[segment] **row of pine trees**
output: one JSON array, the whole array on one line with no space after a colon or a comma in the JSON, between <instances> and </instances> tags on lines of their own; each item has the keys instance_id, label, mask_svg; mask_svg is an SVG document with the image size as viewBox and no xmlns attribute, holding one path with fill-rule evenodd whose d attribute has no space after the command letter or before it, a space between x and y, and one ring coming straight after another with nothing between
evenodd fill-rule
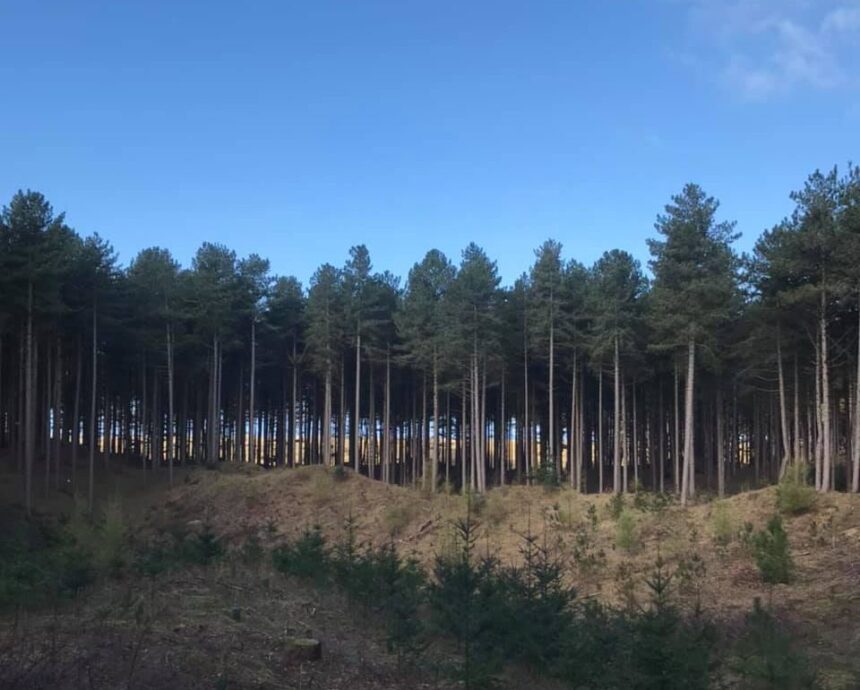
<instances>
[{"instance_id":1,"label":"row of pine trees","mask_svg":"<svg viewBox=\"0 0 860 690\"><path fill-rule=\"evenodd\" d=\"M822 491L860 487L860 171L851 165L846 172L813 173L793 198L793 214L762 234L750 256L734 251L735 225L719 218L719 203L694 184L687 185L656 219L657 238L648 240L650 273L625 251L610 250L590 267L562 257L562 244L549 239L536 250L533 266L510 286L502 286L495 262L475 243L464 248L458 264L434 249L412 267L404 283L389 272L375 272L366 246L353 246L343 266L321 265L306 290L296 278L271 275L268 261L254 254L242 259L223 245L204 243L185 269L163 248L144 249L124 268L104 238L78 235L38 192L18 192L0 216L0 445L16 458L28 509L34 492L71 483L93 497L95 468L101 463L134 462L145 472L194 463L341 464L380 480L436 489L444 486L479 491L512 482L566 482L580 491L672 490L684 503L703 489L721 494L775 480L792 467Z\"/></svg>"}]
</instances>

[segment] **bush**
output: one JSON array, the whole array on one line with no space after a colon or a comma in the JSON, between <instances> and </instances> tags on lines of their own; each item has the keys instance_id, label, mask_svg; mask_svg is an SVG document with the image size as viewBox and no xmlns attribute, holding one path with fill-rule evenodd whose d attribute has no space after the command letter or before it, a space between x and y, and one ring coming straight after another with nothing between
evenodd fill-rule
<instances>
[{"instance_id":1,"label":"bush","mask_svg":"<svg viewBox=\"0 0 860 690\"><path fill-rule=\"evenodd\" d=\"M474 550L477 535L470 509L465 518L455 523L457 548L451 555L437 555L433 570L434 579L428 589L431 618L435 628L441 633L453 637L462 656L460 674L466 688L482 687L502 665L505 651L504 638L514 626L514 621L508 620L508 607L502 580L498 577L499 563L491 556L476 560Z\"/></svg>"},{"instance_id":2,"label":"bush","mask_svg":"<svg viewBox=\"0 0 860 690\"><path fill-rule=\"evenodd\" d=\"M21 608L34 608L64 598L75 596L95 580L96 570L92 553L80 546L68 530L18 516L11 516L3 526L3 533L0 537L0 610L13 610Z\"/></svg>"},{"instance_id":3,"label":"bush","mask_svg":"<svg viewBox=\"0 0 860 690\"><path fill-rule=\"evenodd\" d=\"M265 551L258 536L252 533L247 538L243 545L239 550L239 558L244 565L254 568L258 567L262 561L265 554Z\"/></svg>"},{"instance_id":4,"label":"bush","mask_svg":"<svg viewBox=\"0 0 860 690\"><path fill-rule=\"evenodd\" d=\"M224 546L209 526L204 526L200 532L188 536L182 544L181 553L181 561L186 564L206 566L221 558L224 553Z\"/></svg>"},{"instance_id":5,"label":"bush","mask_svg":"<svg viewBox=\"0 0 860 690\"><path fill-rule=\"evenodd\" d=\"M190 565L207 566L220 559L225 553L224 545L209 526L204 525L198 533L187 534L184 529L175 529L167 535L162 534L156 539L138 548L132 567L141 574L152 577Z\"/></svg>"},{"instance_id":6,"label":"bush","mask_svg":"<svg viewBox=\"0 0 860 690\"><path fill-rule=\"evenodd\" d=\"M658 557L654 571L646 581L651 597L649 608L628 620L629 634L625 647L627 666L620 664L621 675L619 685L637 688L707 688L709 683L709 671L710 651L714 641L712 627L697 614L685 621L672 605L670 599L672 576L666 573L662 559Z\"/></svg>"},{"instance_id":7,"label":"bush","mask_svg":"<svg viewBox=\"0 0 860 690\"><path fill-rule=\"evenodd\" d=\"M624 494L618 493L612 495L608 505L608 510L611 517L616 520L620 517L626 506Z\"/></svg>"},{"instance_id":8,"label":"bush","mask_svg":"<svg viewBox=\"0 0 860 690\"><path fill-rule=\"evenodd\" d=\"M635 520L631 512L623 510L617 518L616 533L616 543L619 548L625 551L631 551L635 548L637 541Z\"/></svg>"},{"instance_id":9,"label":"bush","mask_svg":"<svg viewBox=\"0 0 860 690\"><path fill-rule=\"evenodd\" d=\"M714 541L721 546L726 546L731 542L734 537L736 532L735 521L730 511L728 502L721 500L714 503L711 516L711 525Z\"/></svg>"},{"instance_id":10,"label":"bush","mask_svg":"<svg viewBox=\"0 0 860 690\"><path fill-rule=\"evenodd\" d=\"M312 528L306 529L295 543L287 543L274 549L272 553L273 566L282 573L306 579L315 580L319 582L323 581L329 573L330 563L325 540L318 525Z\"/></svg>"},{"instance_id":11,"label":"bush","mask_svg":"<svg viewBox=\"0 0 860 690\"><path fill-rule=\"evenodd\" d=\"M584 575L592 574L606 566L607 558L604 550L596 546L594 538L596 527L591 523L586 523L575 530L572 551L572 557L580 573Z\"/></svg>"},{"instance_id":12,"label":"bush","mask_svg":"<svg viewBox=\"0 0 860 690\"><path fill-rule=\"evenodd\" d=\"M779 483L777 487L777 509L782 513L788 515L798 515L812 510L815 504L816 494L813 488L805 484L798 473L790 469Z\"/></svg>"},{"instance_id":13,"label":"bush","mask_svg":"<svg viewBox=\"0 0 860 690\"><path fill-rule=\"evenodd\" d=\"M746 682L744 687L779 690L798 690L815 687L815 677L806 658L795 649L791 639L783 630L778 621L762 607L760 599L756 597L752 611L747 615L745 627L735 646L735 658L732 665L735 670Z\"/></svg>"},{"instance_id":14,"label":"bush","mask_svg":"<svg viewBox=\"0 0 860 690\"><path fill-rule=\"evenodd\" d=\"M787 535L783 527L782 521L778 514L768 521L767 528L755 534L753 538L753 544L755 559L764 582L772 584L787 583L791 580L793 567Z\"/></svg>"},{"instance_id":15,"label":"bush","mask_svg":"<svg viewBox=\"0 0 860 690\"><path fill-rule=\"evenodd\" d=\"M666 508L672 504L673 498L671 494L660 492L637 491L634 497L633 506L634 508L643 512L662 513Z\"/></svg>"}]
</instances>

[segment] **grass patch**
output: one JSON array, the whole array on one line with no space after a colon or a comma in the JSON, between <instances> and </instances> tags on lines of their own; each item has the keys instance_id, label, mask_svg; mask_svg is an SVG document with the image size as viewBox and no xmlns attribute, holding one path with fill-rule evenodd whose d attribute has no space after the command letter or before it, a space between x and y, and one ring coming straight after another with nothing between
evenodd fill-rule
<instances>
[{"instance_id":1,"label":"grass patch","mask_svg":"<svg viewBox=\"0 0 860 690\"><path fill-rule=\"evenodd\" d=\"M401 535L411 522L415 513L415 509L413 505L408 503L400 503L390 506L385 512L383 518L385 528L388 535L392 537L396 537Z\"/></svg>"},{"instance_id":2,"label":"grass patch","mask_svg":"<svg viewBox=\"0 0 860 690\"><path fill-rule=\"evenodd\" d=\"M724 500L714 502L711 514L711 529L714 542L720 546L726 546L731 543L737 532L736 521L731 511L729 503Z\"/></svg>"},{"instance_id":3,"label":"grass patch","mask_svg":"<svg viewBox=\"0 0 860 690\"><path fill-rule=\"evenodd\" d=\"M776 505L780 513L787 515L799 515L810 511L815 507L816 494L813 488L805 484L799 473L790 469L779 483L776 492Z\"/></svg>"},{"instance_id":4,"label":"grass patch","mask_svg":"<svg viewBox=\"0 0 860 690\"><path fill-rule=\"evenodd\" d=\"M790 553L788 538L779 515L775 515L769 521L765 529L755 534L752 539L755 559L761 575L764 582L771 584L787 583L791 581L793 572L793 563Z\"/></svg>"},{"instance_id":5,"label":"grass patch","mask_svg":"<svg viewBox=\"0 0 860 690\"><path fill-rule=\"evenodd\" d=\"M622 510L617 519L616 530L616 545L621 549L628 552L634 550L637 545L636 521L631 512L627 510Z\"/></svg>"}]
</instances>

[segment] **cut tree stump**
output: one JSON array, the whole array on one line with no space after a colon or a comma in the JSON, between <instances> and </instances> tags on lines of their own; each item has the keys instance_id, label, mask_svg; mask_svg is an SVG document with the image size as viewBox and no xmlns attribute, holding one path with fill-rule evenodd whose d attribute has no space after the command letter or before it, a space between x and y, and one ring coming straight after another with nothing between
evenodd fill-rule
<instances>
[{"instance_id":1,"label":"cut tree stump","mask_svg":"<svg viewBox=\"0 0 860 690\"><path fill-rule=\"evenodd\" d=\"M286 639L286 648L284 656L286 664L293 664L303 662L321 660L322 652L321 641L311 638L290 637Z\"/></svg>"}]
</instances>

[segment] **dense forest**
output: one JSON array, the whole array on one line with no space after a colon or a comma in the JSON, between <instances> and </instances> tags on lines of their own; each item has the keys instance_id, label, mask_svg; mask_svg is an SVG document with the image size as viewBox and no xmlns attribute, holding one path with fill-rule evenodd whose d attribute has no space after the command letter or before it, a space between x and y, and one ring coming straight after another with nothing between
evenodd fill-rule
<instances>
[{"instance_id":1,"label":"dense forest","mask_svg":"<svg viewBox=\"0 0 860 690\"><path fill-rule=\"evenodd\" d=\"M684 503L702 491L722 494L776 480L791 468L823 491L860 489L860 167L812 174L792 197L794 212L761 235L749 256L734 251L735 224L721 217L719 203L694 184L687 185L657 217L647 270L626 251L609 250L591 267L563 257L561 243L550 239L536 250L533 266L510 286L503 286L495 263L482 248L470 243L457 262L432 249L402 279L374 268L365 245L353 246L344 265L322 264L306 288L294 277L272 276L268 260L254 254L242 259L227 247L205 242L185 269L163 248L147 248L122 267L108 241L97 235L81 237L39 192L18 192L0 214L0 445L14 451L29 508L34 493L70 482L93 498L93 473L99 463L134 462L143 470L171 473L177 464L254 463L268 465L339 464L387 483L478 491L509 483L566 483L582 492L673 491Z\"/></svg>"}]
</instances>

